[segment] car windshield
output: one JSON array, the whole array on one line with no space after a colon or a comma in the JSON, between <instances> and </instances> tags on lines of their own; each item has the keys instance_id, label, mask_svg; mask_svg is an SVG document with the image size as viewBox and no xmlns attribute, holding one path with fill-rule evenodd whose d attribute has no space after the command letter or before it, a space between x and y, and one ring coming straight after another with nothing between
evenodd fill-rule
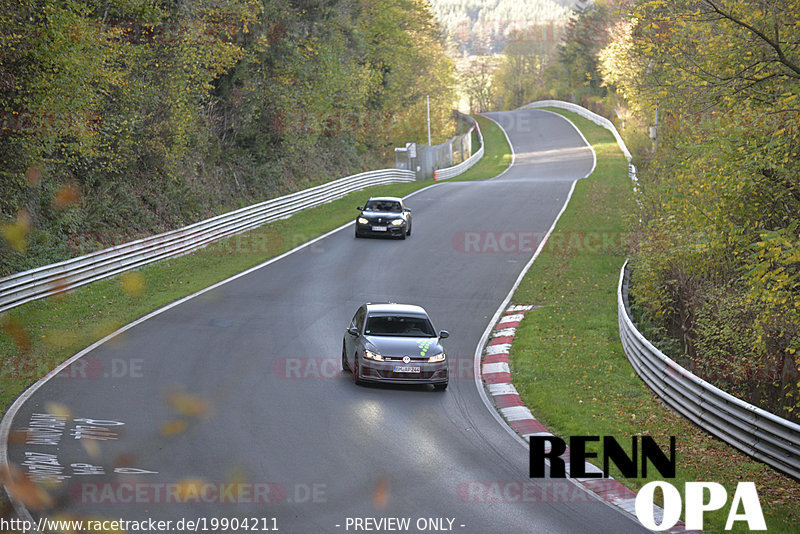
<instances>
[{"instance_id":1,"label":"car windshield","mask_svg":"<svg viewBox=\"0 0 800 534\"><path fill-rule=\"evenodd\" d=\"M401 204L397 201L375 200L371 200L367 202L364 208L365 211L372 211L387 212L398 213L402 212Z\"/></svg>"},{"instance_id":2,"label":"car windshield","mask_svg":"<svg viewBox=\"0 0 800 534\"><path fill-rule=\"evenodd\" d=\"M365 335L380 336L396 336L419 337L435 337L435 332L431 323L426 317L416 316L390 315L376 315L368 317L365 330Z\"/></svg>"}]
</instances>

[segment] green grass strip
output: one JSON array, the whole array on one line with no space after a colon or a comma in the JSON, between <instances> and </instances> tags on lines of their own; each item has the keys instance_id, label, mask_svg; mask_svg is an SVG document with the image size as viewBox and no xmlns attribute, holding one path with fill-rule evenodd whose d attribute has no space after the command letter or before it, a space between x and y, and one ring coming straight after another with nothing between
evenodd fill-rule
<instances>
[{"instance_id":1,"label":"green grass strip","mask_svg":"<svg viewBox=\"0 0 800 534\"><path fill-rule=\"evenodd\" d=\"M616 294L619 272L625 258L624 242L628 219L634 212L631 183L627 173L627 163L610 132L572 113L552 109L573 121L594 147L598 156L597 167L590 178L579 181L569 204L550 239L513 296L514 303L542 306L527 313L516 334L510 356L513 381L524 402L549 430L563 437L574 435L612 435L628 449L631 435L651 435L666 451L670 435L677 438L677 478L669 481L682 492L686 481L706 481L722 483L729 491L729 504L720 511L705 514L705 532L723 531L732 496L739 481L755 481L769 532L796 532L800 510L799 484L735 450L664 408L634 372L623 352L618 333ZM648 479L619 479L634 491L650 480L659 480L659 474L651 466ZM733 531L747 531L739 521ZM594 447L602 460L602 446Z\"/></svg>"},{"instance_id":2,"label":"green grass strip","mask_svg":"<svg viewBox=\"0 0 800 534\"><path fill-rule=\"evenodd\" d=\"M512 158L511 151L504 133L496 123L485 117L478 115L473 115L479 124L486 148L485 154L480 161L464 173L449 180L452 181L466 181L490 178L502 173L511 164Z\"/></svg>"}]
</instances>

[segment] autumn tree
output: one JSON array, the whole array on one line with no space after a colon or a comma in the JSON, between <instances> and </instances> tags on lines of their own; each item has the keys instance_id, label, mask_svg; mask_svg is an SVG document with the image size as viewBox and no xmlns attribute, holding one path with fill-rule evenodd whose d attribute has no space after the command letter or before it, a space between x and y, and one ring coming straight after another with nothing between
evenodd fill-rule
<instances>
[{"instance_id":1,"label":"autumn tree","mask_svg":"<svg viewBox=\"0 0 800 534\"><path fill-rule=\"evenodd\" d=\"M800 347L800 160L800 125L797 101L800 86L800 3L789 1L684 0L672 2L651 0L634 2L629 19L617 26L612 42L599 54L604 81L619 90L640 113L651 114L657 105L661 118L658 154L642 161L642 228L635 256L637 300L681 345L697 367L752 394L752 383L776 383L772 408L790 413L797 404L797 351Z\"/></svg>"},{"instance_id":2,"label":"autumn tree","mask_svg":"<svg viewBox=\"0 0 800 534\"><path fill-rule=\"evenodd\" d=\"M551 23L540 27L531 28L513 35L505 48L499 68L494 77L494 83L497 88L496 100L500 109L514 109L535 100L537 96L548 93L549 89L544 75L546 68L552 65L556 58L556 49L564 28Z\"/></svg>"},{"instance_id":3,"label":"autumn tree","mask_svg":"<svg viewBox=\"0 0 800 534\"><path fill-rule=\"evenodd\" d=\"M482 112L491 111L494 107L494 98L495 92L494 77L497 70L497 59L491 56L478 56L470 59L468 68L461 73L460 82L462 92L468 97L470 112Z\"/></svg>"},{"instance_id":4,"label":"autumn tree","mask_svg":"<svg viewBox=\"0 0 800 534\"><path fill-rule=\"evenodd\" d=\"M442 34L425 0L249 0L173 2L142 2L134 0L15 0L0 10L0 235L0 276L147 234L179 226L237 207L347 174L387 165L394 146L424 139L425 96L430 95L437 141L452 135L453 68L444 51Z\"/></svg>"}]
</instances>

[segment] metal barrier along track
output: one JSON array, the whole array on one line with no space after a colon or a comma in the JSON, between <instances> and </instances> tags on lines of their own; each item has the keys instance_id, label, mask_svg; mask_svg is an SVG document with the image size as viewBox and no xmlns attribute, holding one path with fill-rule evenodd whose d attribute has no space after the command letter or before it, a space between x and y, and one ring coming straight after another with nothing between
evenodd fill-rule
<instances>
[{"instance_id":1,"label":"metal barrier along track","mask_svg":"<svg viewBox=\"0 0 800 534\"><path fill-rule=\"evenodd\" d=\"M462 162L454 166L435 171L434 179L438 181L454 177L459 175L465 172L479 161L484 154L484 140L477 121L468 115L456 111L458 116L467 121L472 123L473 125L468 134L471 134L473 128L477 133L480 144L480 148L468 158Z\"/></svg>"},{"instance_id":2,"label":"metal barrier along track","mask_svg":"<svg viewBox=\"0 0 800 534\"><path fill-rule=\"evenodd\" d=\"M644 337L635 326L631 318L628 297L629 275L626 262L622 269L618 289L618 311L620 336L625 354L636 372L654 393L670 408L720 439L753 457L795 478L800 478L800 426L743 401L721 390L691 373L666 356Z\"/></svg>"},{"instance_id":3,"label":"metal barrier along track","mask_svg":"<svg viewBox=\"0 0 800 534\"><path fill-rule=\"evenodd\" d=\"M299 211L335 200L348 194L371 186L415 181L414 171L394 169L386 169L357 174L227 213L175 230L152 236L49 265L22 272L0 279L0 313L27 302L63 292L161 260L182 255L203 247L222 238L238 234L272 221L286 218Z\"/></svg>"},{"instance_id":4,"label":"metal barrier along track","mask_svg":"<svg viewBox=\"0 0 800 534\"><path fill-rule=\"evenodd\" d=\"M632 321L628 299L628 275L626 262L622 269L618 289L618 309L619 331L624 351L633 368L649 388L671 409L732 446L790 476L800 479L800 426L743 401L721 390L693 374L665 355L641 334ZM634 190L639 189L635 166L630 164L631 155L615 126L610 120L576 104L555 100L543 100L526 105L519 109L531 109L554 107L571 111L609 130L613 135L629 163L629 175L634 183Z\"/></svg>"},{"instance_id":5,"label":"metal barrier along track","mask_svg":"<svg viewBox=\"0 0 800 534\"><path fill-rule=\"evenodd\" d=\"M595 113L588 109L576 104L559 100L542 100L527 104L519 108L524 110L529 109L537 109L549 107L553 107L573 112L586 119L589 120L610 131L614 137L623 153L628 161L628 173L630 178L634 183L634 191L638 191L638 177L636 168L631 162L632 156L615 125L607 118Z\"/></svg>"}]
</instances>

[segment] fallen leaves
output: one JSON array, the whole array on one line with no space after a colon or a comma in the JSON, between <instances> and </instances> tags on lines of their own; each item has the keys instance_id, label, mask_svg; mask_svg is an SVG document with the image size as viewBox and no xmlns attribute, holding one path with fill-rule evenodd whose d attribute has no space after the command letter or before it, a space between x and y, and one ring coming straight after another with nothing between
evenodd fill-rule
<instances>
[{"instance_id":1,"label":"fallen leaves","mask_svg":"<svg viewBox=\"0 0 800 534\"><path fill-rule=\"evenodd\" d=\"M0 480L6 488L10 495L15 499L31 510L40 510L51 507L54 501L48 492L41 486L31 481L21 470L14 466L8 466L0 470Z\"/></svg>"},{"instance_id":2,"label":"fallen leaves","mask_svg":"<svg viewBox=\"0 0 800 534\"><path fill-rule=\"evenodd\" d=\"M388 503L390 495L390 486L388 478L384 476L379 479L375 487L373 494L373 505L378 509L382 509L386 507Z\"/></svg>"},{"instance_id":3,"label":"fallen leaves","mask_svg":"<svg viewBox=\"0 0 800 534\"><path fill-rule=\"evenodd\" d=\"M199 397L182 392L174 391L168 394L168 401L180 414L191 417L199 417L207 415L210 409L210 404Z\"/></svg>"},{"instance_id":4,"label":"fallen leaves","mask_svg":"<svg viewBox=\"0 0 800 534\"><path fill-rule=\"evenodd\" d=\"M184 420L180 419L166 422L161 425L160 431L163 436L169 437L181 434L181 433L185 432L188 427L188 422Z\"/></svg>"},{"instance_id":5,"label":"fallen leaves","mask_svg":"<svg viewBox=\"0 0 800 534\"><path fill-rule=\"evenodd\" d=\"M23 253L27 250L28 239L31 229L31 220L27 211L23 209L18 212L17 217L13 222L4 223L0 224L0 234L10 248L18 252Z\"/></svg>"},{"instance_id":6,"label":"fallen leaves","mask_svg":"<svg viewBox=\"0 0 800 534\"><path fill-rule=\"evenodd\" d=\"M81 195L77 185L73 183L67 183L61 186L61 187L54 197L52 203L54 208L61 210L68 208L78 203L81 197Z\"/></svg>"},{"instance_id":7,"label":"fallen leaves","mask_svg":"<svg viewBox=\"0 0 800 534\"><path fill-rule=\"evenodd\" d=\"M0 329L11 338L20 355L26 355L32 348L30 337L26 330L20 322L14 318L6 316L0 322Z\"/></svg>"},{"instance_id":8,"label":"fallen leaves","mask_svg":"<svg viewBox=\"0 0 800 534\"><path fill-rule=\"evenodd\" d=\"M125 273L120 276L120 285L125 293L131 296L137 297L142 294L146 286L146 282L143 276L139 272L133 271Z\"/></svg>"},{"instance_id":9,"label":"fallen leaves","mask_svg":"<svg viewBox=\"0 0 800 534\"><path fill-rule=\"evenodd\" d=\"M161 425L160 431L163 436L169 437L176 436L183 433L189 428L190 420L204 417L210 414L211 408L211 403L199 397L178 389L170 391L167 395L167 402L181 417L176 418L166 422Z\"/></svg>"}]
</instances>

